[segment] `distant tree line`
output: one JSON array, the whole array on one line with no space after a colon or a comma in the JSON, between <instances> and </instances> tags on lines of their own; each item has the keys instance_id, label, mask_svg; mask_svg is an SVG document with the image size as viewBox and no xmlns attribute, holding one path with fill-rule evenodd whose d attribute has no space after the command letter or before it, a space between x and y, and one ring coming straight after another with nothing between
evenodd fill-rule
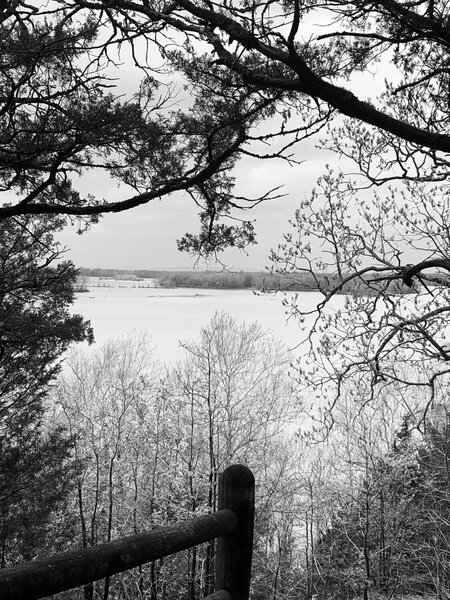
<instances>
[{"instance_id":1,"label":"distant tree line","mask_svg":"<svg viewBox=\"0 0 450 600\"><path fill-rule=\"evenodd\" d=\"M132 270L108 268L88 268L82 267L79 272L80 275L86 277L93 277L130 280L137 279L156 278L161 275L162 271L158 270Z\"/></svg>"},{"instance_id":2,"label":"distant tree line","mask_svg":"<svg viewBox=\"0 0 450 600\"><path fill-rule=\"evenodd\" d=\"M331 290L337 294L375 295L381 287L387 288L389 294L401 294L410 293L410 288L405 284L398 281L386 282L379 277L369 274L358 279L352 279L342 284L341 288L335 292L337 281L334 275L306 271L287 274L282 274L274 272L218 271L193 270L187 271L135 270L91 268L81 268L80 277L97 277L105 279L132 280L156 279L159 286L166 287L210 288L221 289L245 289L293 291L322 291Z\"/></svg>"},{"instance_id":3,"label":"distant tree line","mask_svg":"<svg viewBox=\"0 0 450 600\"><path fill-rule=\"evenodd\" d=\"M157 284L162 287L183 287L236 289L305 290L313 288L315 284L314 278L309 274L294 282L290 279L281 275L259 272L247 272L243 271L235 272L225 270L217 271L202 271L198 270L186 271L140 270L107 269L95 268L84 268L80 270L81 277L97 277L102 278L140 280L149 278L157 280Z\"/></svg>"},{"instance_id":4,"label":"distant tree line","mask_svg":"<svg viewBox=\"0 0 450 600\"><path fill-rule=\"evenodd\" d=\"M270 274L262 272L246 272L242 271L238 272L220 271L178 271L176 272L167 272L161 275L158 279L158 283L163 287L182 287L236 289L255 289L278 290L305 290L310 289L307 278L299 280L293 284L288 278L274 274ZM309 278L311 284L313 278Z\"/></svg>"}]
</instances>

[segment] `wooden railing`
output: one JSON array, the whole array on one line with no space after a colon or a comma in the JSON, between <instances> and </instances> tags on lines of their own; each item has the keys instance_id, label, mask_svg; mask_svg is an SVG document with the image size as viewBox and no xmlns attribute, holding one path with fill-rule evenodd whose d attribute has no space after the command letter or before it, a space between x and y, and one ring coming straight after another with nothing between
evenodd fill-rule
<instances>
[{"instance_id":1,"label":"wooden railing","mask_svg":"<svg viewBox=\"0 0 450 600\"><path fill-rule=\"evenodd\" d=\"M99 545L54 556L46 560L36 560L19 566L0 569L0 600L35 600L90 583L167 556L217 538L215 592L207 597L211 600L247 600L249 595L253 538L254 502L254 477L250 470L242 465L232 465L221 474L219 482L218 511L198 518Z\"/></svg>"}]
</instances>

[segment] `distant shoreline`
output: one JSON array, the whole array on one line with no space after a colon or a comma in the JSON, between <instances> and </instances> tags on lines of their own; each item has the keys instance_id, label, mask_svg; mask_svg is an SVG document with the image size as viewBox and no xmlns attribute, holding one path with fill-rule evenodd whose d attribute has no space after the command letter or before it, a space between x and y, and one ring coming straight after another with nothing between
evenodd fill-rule
<instances>
[{"instance_id":1,"label":"distant shoreline","mask_svg":"<svg viewBox=\"0 0 450 600\"><path fill-rule=\"evenodd\" d=\"M88 291L87 278L96 278L102 281L114 281L115 285L97 285L91 287L121 287L120 282L136 283L134 287L145 288L156 287L166 289L184 288L189 289L244 290L276 292L319 292L324 294L338 285L340 280L336 274L318 273L303 271L292 273L288 275L262 272L200 271L173 271L106 269L97 268L93 269L83 268L79 271L78 279L75 289L80 292ZM355 279L345 284L336 293L345 295L352 294L362 296L369 296L384 292L394 295L402 295L411 293L411 289L401 282L387 282L383 280L377 282L375 274L367 273L367 280ZM153 280L154 285L144 285L149 280Z\"/></svg>"},{"instance_id":2,"label":"distant shoreline","mask_svg":"<svg viewBox=\"0 0 450 600\"><path fill-rule=\"evenodd\" d=\"M81 269L79 273L78 291L88 288L87 283L88 278L96 278L103 283L89 284L93 287L120 287L121 282L134 283L136 287L146 288L155 287L167 289L183 288L192 289L239 290L295 291L317 291L313 276L308 277L308 274L300 274L295 282L291 277L261 272L200 271L144 271L140 270L134 271L103 269ZM149 279L156 283L150 286L145 284ZM308 283L307 279L312 279Z\"/></svg>"}]
</instances>

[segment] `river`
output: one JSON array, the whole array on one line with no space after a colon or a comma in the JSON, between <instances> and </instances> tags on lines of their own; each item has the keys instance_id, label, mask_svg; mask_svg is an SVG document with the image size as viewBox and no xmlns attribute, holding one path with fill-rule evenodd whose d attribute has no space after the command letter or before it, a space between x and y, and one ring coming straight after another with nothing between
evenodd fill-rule
<instances>
[{"instance_id":1,"label":"river","mask_svg":"<svg viewBox=\"0 0 450 600\"><path fill-rule=\"evenodd\" d=\"M150 287L148 281L133 281L99 280L92 278L88 284L89 291L75 294L74 312L81 314L92 323L97 344L108 340L122 337L131 332L144 332L150 335L155 346L155 357L164 362L177 360L183 358L183 351L179 344L179 340L196 339L202 327L206 326L216 311L228 312L239 321L253 322L257 320L265 330L270 330L290 348L294 348L304 336L295 320L289 319L285 309L282 305L283 294L256 294L249 290L223 290L199 288L164 288ZM299 300L303 308L313 308L321 298L320 293L300 293Z\"/></svg>"}]
</instances>

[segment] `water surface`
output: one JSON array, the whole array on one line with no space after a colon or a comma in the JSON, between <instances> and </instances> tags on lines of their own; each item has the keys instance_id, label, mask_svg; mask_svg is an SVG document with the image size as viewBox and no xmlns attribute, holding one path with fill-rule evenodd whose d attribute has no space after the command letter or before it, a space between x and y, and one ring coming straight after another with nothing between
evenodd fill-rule
<instances>
[{"instance_id":1,"label":"water surface","mask_svg":"<svg viewBox=\"0 0 450 600\"><path fill-rule=\"evenodd\" d=\"M202 327L206 327L216 311L225 311L234 316L238 321L259 322L264 329L271 331L291 348L297 345L303 335L294 319L289 319L285 309L281 303L283 294L255 294L250 290L222 290L198 288L167 288L145 287L149 284L142 282L118 282L107 280L100 285L111 287L99 287L89 286L89 291L77 294L73 311L81 314L93 324L96 343L124 336L132 331L144 332L150 335L156 347L155 356L164 362L182 359L183 351L178 344L179 340L196 339ZM313 308L320 300L321 296L316 293L301 293L300 298L303 307Z\"/></svg>"}]
</instances>

